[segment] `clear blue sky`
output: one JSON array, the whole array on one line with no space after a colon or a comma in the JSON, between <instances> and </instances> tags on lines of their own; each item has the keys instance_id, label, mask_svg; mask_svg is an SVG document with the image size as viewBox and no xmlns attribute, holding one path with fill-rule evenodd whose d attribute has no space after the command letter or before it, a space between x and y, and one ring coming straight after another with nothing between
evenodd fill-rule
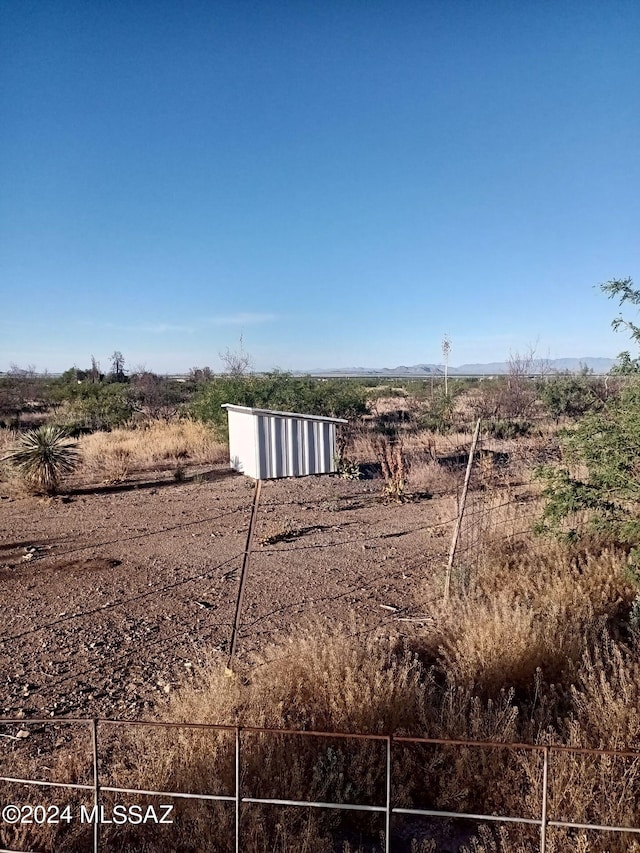
<instances>
[{"instance_id":1,"label":"clear blue sky","mask_svg":"<svg viewBox=\"0 0 640 853\"><path fill-rule=\"evenodd\" d=\"M499 360L536 342L542 356L614 356L629 343L608 327L618 308L593 286L614 277L632 276L640 287L640 2L564 2L345 0L272 2L145 0L1 0L0 8L0 372L14 363L56 371L89 364L91 353L107 368L109 354L120 349L129 365L179 373L197 364L220 368L219 351L237 348L240 333L257 369L395 365L440 361L443 333L452 339L451 363Z\"/></svg>"}]
</instances>

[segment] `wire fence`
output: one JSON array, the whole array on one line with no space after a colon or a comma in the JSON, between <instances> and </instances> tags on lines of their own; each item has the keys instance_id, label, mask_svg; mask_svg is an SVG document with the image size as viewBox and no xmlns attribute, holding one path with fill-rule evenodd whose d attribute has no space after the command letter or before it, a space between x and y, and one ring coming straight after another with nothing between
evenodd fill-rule
<instances>
[{"instance_id":1,"label":"wire fence","mask_svg":"<svg viewBox=\"0 0 640 853\"><path fill-rule=\"evenodd\" d=\"M506 543L513 543L525 536L530 535L541 512L541 487L534 474L536 463L543 463L550 452L548 440L543 437L537 442L513 442L496 440L485 431L481 420L476 444L471 431L457 435L455 443L439 438L440 445L449 450L449 456L441 454L438 459L453 460L451 470L455 480L455 507L451 517L438 524L453 531L453 540L448 555L453 586L460 594L468 590L490 548ZM448 556L443 553L441 559L446 560Z\"/></svg>"},{"instance_id":2,"label":"wire fence","mask_svg":"<svg viewBox=\"0 0 640 853\"><path fill-rule=\"evenodd\" d=\"M636 771L640 763L640 752L631 750L602 750L548 744L544 745L337 732L311 731L230 725L86 718L61 718L54 721L45 719L0 719L0 729L19 727L24 737L25 726L81 726L90 736L89 759L84 766L90 769L91 781L65 781L5 772L0 777L0 782L11 786L14 798L17 787L38 788L85 794L92 804L84 807L85 822L91 824L92 836L91 848L95 853L114 848L107 846L101 836L105 815L106 795L187 800L224 804L233 811L231 848L237 853L242 850L242 826L247 806L268 806L380 815L384 822L382 849L387 853L394 849L394 823L412 818L509 825L534 828L538 834L537 850L547 853L550 829L583 830L640 837L640 825L621 825L573 817L551 808L554 803L562 805L562 797L553 789L564 768L557 758L582 755L598 761L600 773L620 773L613 759L630 759ZM474 812L434 807L433 803L397 804L396 788L399 784L403 762L398 752L415 747L453 751L440 770L444 778L457 761L461 750L501 752L526 754L539 766L531 790L529 814L507 814L492 810ZM289 755L297 749L290 744L285 748L282 739L326 741L364 742L381 746L379 800L375 802L301 799L263 795L246 776L246 755L251 752L251 740L258 736L279 739ZM231 788L225 791L223 779L216 790L190 791L109 783L108 761L113 749L113 742L103 743L106 728L121 732L126 729L185 730L216 733L227 736L233 744L229 751ZM42 823L33 807L3 802L2 824L24 830L25 825ZM33 853L33 847L0 847L0 853ZM18 736L4 733L2 737L18 740Z\"/></svg>"}]
</instances>

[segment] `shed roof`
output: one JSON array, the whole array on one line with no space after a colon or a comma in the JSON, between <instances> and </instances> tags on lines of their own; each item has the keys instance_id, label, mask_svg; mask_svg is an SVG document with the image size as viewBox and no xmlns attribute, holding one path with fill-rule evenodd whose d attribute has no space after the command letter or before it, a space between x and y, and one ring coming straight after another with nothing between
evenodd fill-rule
<instances>
[{"instance_id":1,"label":"shed roof","mask_svg":"<svg viewBox=\"0 0 640 853\"><path fill-rule=\"evenodd\" d=\"M288 412L241 406L232 404L222 404L221 407L229 410L243 413L259 415L276 416L334 423L349 423L346 419L324 416L320 416L300 413Z\"/></svg>"}]
</instances>

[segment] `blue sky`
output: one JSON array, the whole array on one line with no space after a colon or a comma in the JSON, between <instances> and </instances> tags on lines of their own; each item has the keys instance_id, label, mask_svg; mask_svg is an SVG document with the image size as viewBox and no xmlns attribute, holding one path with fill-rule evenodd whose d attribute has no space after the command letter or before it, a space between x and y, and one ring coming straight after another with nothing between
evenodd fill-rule
<instances>
[{"instance_id":1,"label":"blue sky","mask_svg":"<svg viewBox=\"0 0 640 853\"><path fill-rule=\"evenodd\" d=\"M441 361L441 339L446 332L452 341L451 363L494 361L534 344L543 357L613 356L629 344L608 327L618 308L596 289L599 282L631 275L640 288L640 4L634 2L415 2L366 0L263 2L2 0L0 9L0 372L13 363L59 371L122 351L129 366L178 373L198 364L220 369L220 351L237 348L240 335L257 369L395 365Z\"/></svg>"}]
</instances>

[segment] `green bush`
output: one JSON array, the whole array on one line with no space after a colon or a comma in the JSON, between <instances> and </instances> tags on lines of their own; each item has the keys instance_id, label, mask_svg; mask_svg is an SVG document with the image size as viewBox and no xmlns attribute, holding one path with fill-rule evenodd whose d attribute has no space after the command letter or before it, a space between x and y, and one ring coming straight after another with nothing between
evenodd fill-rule
<instances>
[{"instance_id":1,"label":"green bush","mask_svg":"<svg viewBox=\"0 0 640 853\"><path fill-rule=\"evenodd\" d=\"M511 439L530 436L533 428L532 422L522 419L492 419L483 423L483 430L491 437L497 439Z\"/></svg>"},{"instance_id":2,"label":"green bush","mask_svg":"<svg viewBox=\"0 0 640 853\"><path fill-rule=\"evenodd\" d=\"M562 416L575 417L583 415L588 412L599 409L602 405L602 390L599 386L601 382L583 373L579 375L563 374L541 383L539 393L540 398L544 406L553 417L558 418Z\"/></svg>"},{"instance_id":3,"label":"green bush","mask_svg":"<svg viewBox=\"0 0 640 853\"><path fill-rule=\"evenodd\" d=\"M224 435L227 429L227 413L221 406L226 403L250 407L351 419L355 419L366 412L367 389L361 384L347 380L326 380L309 377L296 377L286 373L274 372L266 375L228 376L219 377L200 389L190 408L192 415L203 421L215 424Z\"/></svg>"},{"instance_id":4,"label":"green bush","mask_svg":"<svg viewBox=\"0 0 640 853\"><path fill-rule=\"evenodd\" d=\"M463 428L463 425L455 411L455 399L464 392L465 386L459 381L458 383L450 383L448 395L444 393L444 389L441 388L431 396L423 400L421 414L418 420L418 426L422 429L443 434L449 433L457 428Z\"/></svg>"},{"instance_id":5,"label":"green bush","mask_svg":"<svg viewBox=\"0 0 640 853\"><path fill-rule=\"evenodd\" d=\"M616 540L637 544L640 533L640 392L640 383L635 383L604 405L601 411L588 413L572 428L563 430L559 435L566 464L562 467L543 467L538 473L545 483L543 494L546 502L539 530L560 531L575 538L584 526L581 516L586 514L586 527Z\"/></svg>"},{"instance_id":6,"label":"green bush","mask_svg":"<svg viewBox=\"0 0 640 853\"><path fill-rule=\"evenodd\" d=\"M133 394L127 385L119 383L103 384L83 384L69 387L65 396L66 406L57 419L73 433L86 431L111 430L127 422L132 416L135 410Z\"/></svg>"}]
</instances>

